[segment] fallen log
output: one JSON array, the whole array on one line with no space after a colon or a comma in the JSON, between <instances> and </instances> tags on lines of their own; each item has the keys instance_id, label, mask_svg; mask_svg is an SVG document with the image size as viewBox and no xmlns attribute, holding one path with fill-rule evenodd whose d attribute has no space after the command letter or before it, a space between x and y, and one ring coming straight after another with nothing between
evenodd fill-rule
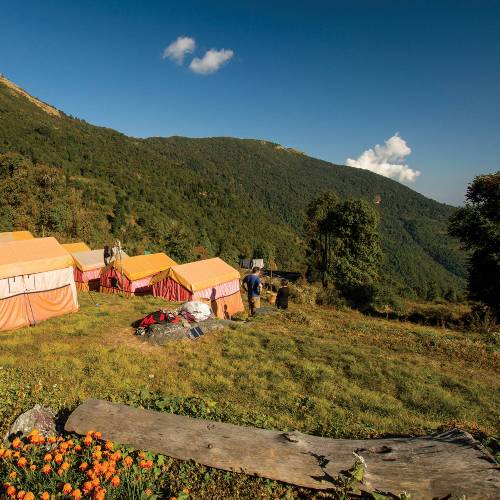
<instances>
[{"instance_id":1,"label":"fallen log","mask_svg":"<svg viewBox=\"0 0 500 500\"><path fill-rule=\"evenodd\" d=\"M104 439L184 460L191 460L215 468L264 477L312 489L326 489L334 487L334 480L341 472L351 468L355 460L353 452L364 458L366 468L362 488L368 491L382 491L398 494L404 491L411 494L411 498L429 498L464 495L468 498L497 499L500 489L500 472L494 460L470 434L457 429L432 437L363 440L329 439L296 432L279 432L204 420L136 408L100 400L88 400L77 408L70 416L65 426L66 431L83 435L92 430L100 431Z\"/></svg>"}]
</instances>

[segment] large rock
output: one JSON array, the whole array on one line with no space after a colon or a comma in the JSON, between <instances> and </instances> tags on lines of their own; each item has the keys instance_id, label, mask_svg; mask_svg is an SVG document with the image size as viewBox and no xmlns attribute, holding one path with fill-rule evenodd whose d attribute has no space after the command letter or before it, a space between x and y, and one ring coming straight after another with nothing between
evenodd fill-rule
<instances>
[{"instance_id":1,"label":"large rock","mask_svg":"<svg viewBox=\"0 0 500 500\"><path fill-rule=\"evenodd\" d=\"M162 345L175 340L189 339L189 330L196 327L200 327L205 334L210 331L219 330L223 329L234 322L228 320L210 319L205 321L191 324L187 327L182 324L154 324L149 326L145 334L142 338L147 342L158 345Z\"/></svg>"},{"instance_id":2,"label":"large rock","mask_svg":"<svg viewBox=\"0 0 500 500\"><path fill-rule=\"evenodd\" d=\"M10 428L3 442L7 442L15 437L20 437L29 434L33 429L37 429L40 433L46 437L56 434L56 413L50 408L43 407L37 403L33 408L18 416Z\"/></svg>"}]
</instances>

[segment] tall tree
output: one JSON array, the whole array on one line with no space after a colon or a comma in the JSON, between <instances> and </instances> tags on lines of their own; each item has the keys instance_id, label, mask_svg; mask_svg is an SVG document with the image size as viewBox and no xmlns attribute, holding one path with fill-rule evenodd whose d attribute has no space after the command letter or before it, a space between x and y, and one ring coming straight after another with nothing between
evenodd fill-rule
<instances>
[{"instance_id":1,"label":"tall tree","mask_svg":"<svg viewBox=\"0 0 500 500\"><path fill-rule=\"evenodd\" d=\"M449 232L452 236L459 238L464 249L470 252L468 271L468 290L469 298L483 303L489 307L496 318L500 320L500 171L495 173L476 177L467 189L465 206L456 210L450 219Z\"/></svg>"},{"instance_id":2,"label":"tall tree","mask_svg":"<svg viewBox=\"0 0 500 500\"><path fill-rule=\"evenodd\" d=\"M308 214L310 218L307 229L309 233L310 250L309 257L310 266L321 272L324 287L331 283L347 298L355 301L362 296L366 296L366 292L377 280L381 264L382 254L378 235L379 216L377 211L364 200L350 200L339 202L334 194L329 193L314 201L309 207Z\"/></svg>"}]
</instances>

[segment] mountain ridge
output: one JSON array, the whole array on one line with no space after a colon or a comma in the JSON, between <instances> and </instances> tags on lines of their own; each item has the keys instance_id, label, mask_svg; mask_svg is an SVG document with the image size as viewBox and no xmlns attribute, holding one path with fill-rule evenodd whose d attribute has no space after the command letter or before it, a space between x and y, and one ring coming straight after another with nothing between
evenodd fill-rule
<instances>
[{"instance_id":1,"label":"mountain ridge","mask_svg":"<svg viewBox=\"0 0 500 500\"><path fill-rule=\"evenodd\" d=\"M84 209L99 217L95 228L87 229L84 235L92 245L103 245L112 235L122 237L131 250L158 249L182 253L175 241L186 237L186 244L204 248L209 255L218 254L234 263L241 256L265 254L274 256L281 266L304 269L304 243L302 231L307 203L326 190L333 189L341 198L356 197L372 201L380 195L381 231L385 254L384 277L399 288L423 296L434 286L443 293L448 289L462 286L465 274L464 261L456 243L446 235L446 221L454 207L430 199L397 182L368 171L330 163L262 139L238 139L229 137L189 138L177 136L165 137L133 138L107 127L95 126L61 112L58 116L49 114L26 97L22 100L13 97L7 86L0 81L0 153L16 152L28 159L35 171L42 162L64 178L67 189L81 196ZM0 229L14 225L15 219L0 220ZM61 237L75 238L67 228L59 227Z\"/></svg>"}]
</instances>

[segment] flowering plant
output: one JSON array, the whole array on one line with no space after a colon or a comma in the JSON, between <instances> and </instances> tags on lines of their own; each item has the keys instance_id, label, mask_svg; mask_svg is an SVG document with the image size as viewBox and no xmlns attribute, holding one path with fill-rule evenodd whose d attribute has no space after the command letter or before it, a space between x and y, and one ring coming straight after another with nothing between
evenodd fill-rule
<instances>
[{"instance_id":1,"label":"flowering plant","mask_svg":"<svg viewBox=\"0 0 500 500\"><path fill-rule=\"evenodd\" d=\"M8 448L0 447L0 477L4 481L2 494L10 499L22 499L26 500L64 498L72 499L91 498L96 500L132 498L153 500L159 497L164 482L166 463L165 456L142 452L116 444L110 441L103 441L100 432L89 431L84 438L74 437L67 438L54 436L46 438L34 429L23 439L15 438ZM181 499L189 496L189 490L185 489L178 495Z\"/></svg>"}]
</instances>

